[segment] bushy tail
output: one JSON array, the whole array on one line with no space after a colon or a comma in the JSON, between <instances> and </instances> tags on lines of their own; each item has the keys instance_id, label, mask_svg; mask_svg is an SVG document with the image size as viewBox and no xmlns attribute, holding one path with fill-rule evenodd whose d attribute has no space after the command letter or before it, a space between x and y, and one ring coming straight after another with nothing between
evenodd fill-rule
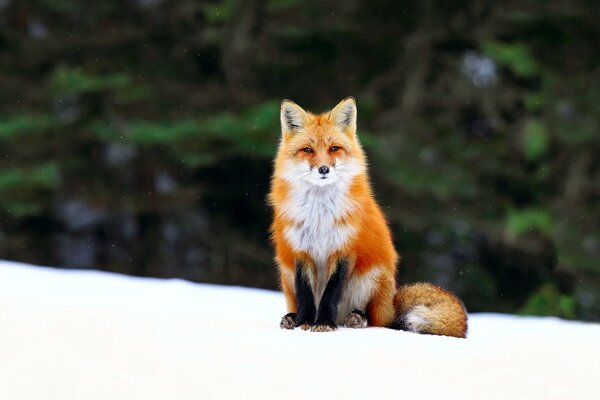
<instances>
[{"instance_id":1,"label":"bushy tail","mask_svg":"<svg viewBox=\"0 0 600 400\"><path fill-rule=\"evenodd\" d=\"M401 286L395 295L394 302L397 317L391 327L397 329L419 333L465 338L467 331L467 317L466 310L460 299L450 292L438 286L428 283L418 283L414 284Z\"/></svg>"}]
</instances>

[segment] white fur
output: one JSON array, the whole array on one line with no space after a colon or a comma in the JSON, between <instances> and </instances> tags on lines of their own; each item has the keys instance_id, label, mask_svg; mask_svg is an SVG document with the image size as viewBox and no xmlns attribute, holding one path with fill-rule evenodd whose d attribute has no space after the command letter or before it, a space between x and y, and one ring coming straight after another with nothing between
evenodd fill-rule
<instances>
[{"instance_id":1,"label":"white fur","mask_svg":"<svg viewBox=\"0 0 600 400\"><path fill-rule=\"evenodd\" d=\"M404 321L409 330L413 332L419 332L425 329L429 326L428 315L431 315L431 310L427 306L423 305L417 305L408 312L405 316Z\"/></svg>"},{"instance_id":2,"label":"white fur","mask_svg":"<svg viewBox=\"0 0 600 400\"><path fill-rule=\"evenodd\" d=\"M322 187L336 184L335 188L330 191L337 196L346 196L349 187L354 177L365 172L365 166L357 160L353 158L348 158L339 161L334 165L330 166L330 173L324 176L318 172L318 168L311 168L307 161L296 162L288 160L284 165L281 177L291 184L293 188L297 188L301 191L311 190L311 186Z\"/></svg>"},{"instance_id":3,"label":"white fur","mask_svg":"<svg viewBox=\"0 0 600 400\"><path fill-rule=\"evenodd\" d=\"M354 100L346 99L340 103L332 110L332 114L334 114L336 124L342 131L349 127L355 130L356 128L356 117L357 113L356 106Z\"/></svg>"},{"instance_id":4,"label":"white fur","mask_svg":"<svg viewBox=\"0 0 600 400\"><path fill-rule=\"evenodd\" d=\"M280 116L282 132L293 131L298 132L298 130L302 130L304 126L304 122L306 115L305 111L300 107L294 103L290 101L283 101Z\"/></svg>"},{"instance_id":5,"label":"white fur","mask_svg":"<svg viewBox=\"0 0 600 400\"><path fill-rule=\"evenodd\" d=\"M377 279L381 272L381 268L375 267L359 277L355 276L350 277L345 288L342 293L342 296L338 305L338 310L337 323L341 325L349 313L355 310L359 310L365 312L368 303L371 299L376 287Z\"/></svg>"},{"instance_id":6,"label":"white fur","mask_svg":"<svg viewBox=\"0 0 600 400\"><path fill-rule=\"evenodd\" d=\"M349 162L344 170L338 172L334 171L330 172L331 177L323 180L315 175L321 175L309 167L307 163L294 163L290 161L285 165L283 176L291 185L291 192L281 208L282 216L293 221L293 225L285 231L285 235L292 247L297 251L305 251L309 253L318 267L324 267L329 255L342 248L356 231L354 227L335 222L354 210L357 206L348 195L348 189L356 167Z\"/></svg>"},{"instance_id":7,"label":"white fur","mask_svg":"<svg viewBox=\"0 0 600 400\"><path fill-rule=\"evenodd\" d=\"M281 177L289 183L291 188L289 196L282 205L281 210L282 216L294 222L284 233L286 238L295 251L305 251L311 256L317 267L317 277L311 273L308 277L314 290L315 300L319 301L325 288L327 280L327 259L334 252L344 247L356 232L355 228L348 224L340 224L335 221L354 211L357 206L348 195L348 190L353 178L365 168L352 158L332 166L326 180L321 178L321 174L305 162L288 161L284 166Z\"/></svg>"}]
</instances>

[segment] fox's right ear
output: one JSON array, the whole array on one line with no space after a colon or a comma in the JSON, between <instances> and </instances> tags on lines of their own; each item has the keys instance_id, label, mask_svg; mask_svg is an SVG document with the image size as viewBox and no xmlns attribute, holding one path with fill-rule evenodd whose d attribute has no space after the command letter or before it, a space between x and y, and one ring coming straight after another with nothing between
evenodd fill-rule
<instances>
[{"instance_id":1,"label":"fox's right ear","mask_svg":"<svg viewBox=\"0 0 600 400\"><path fill-rule=\"evenodd\" d=\"M293 133L303 129L305 122L307 116L305 111L299 106L295 103L290 100L286 99L282 101L281 106L280 118L281 120L281 129L283 134L289 133Z\"/></svg>"}]
</instances>

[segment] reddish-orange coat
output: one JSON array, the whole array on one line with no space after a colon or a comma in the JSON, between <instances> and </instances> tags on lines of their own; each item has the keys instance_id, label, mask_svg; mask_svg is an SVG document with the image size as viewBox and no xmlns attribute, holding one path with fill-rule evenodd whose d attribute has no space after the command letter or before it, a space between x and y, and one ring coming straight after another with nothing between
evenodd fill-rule
<instances>
[{"instance_id":1,"label":"reddish-orange coat","mask_svg":"<svg viewBox=\"0 0 600 400\"><path fill-rule=\"evenodd\" d=\"M394 305L394 298L397 292L395 279L398 257L393 245L392 236L383 213L374 198L367 174L366 159L356 134L356 108L353 97L340 102L332 111L316 115L305 111L295 104L287 100L282 103L282 135L275 163L270 201L274 209L274 218L271 230L276 252L276 260L279 267L281 287L286 299L288 312L297 312L294 282L295 260L304 260L316 270L315 262L307 252L296 250L286 234L287 230L297 225L298 221L286 214L285 209L290 200L294 185L303 184L289 178L290 165L317 167L322 165L337 166L351 161L360 167L348 183L346 195L353 205L352 211L340 215L335 221L336 225L352 228L354 232L342 246L328 255L331 260L343 257L350 260L348 278L361 278L374 269L378 269L376 277L372 283L373 291L365 311L370 324L374 326L390 326L396 317L399 304ZM327 268L332 269L335 263L330 261ZM398 296L397 303L402 299Z\"/></svg>"}]
</instances>

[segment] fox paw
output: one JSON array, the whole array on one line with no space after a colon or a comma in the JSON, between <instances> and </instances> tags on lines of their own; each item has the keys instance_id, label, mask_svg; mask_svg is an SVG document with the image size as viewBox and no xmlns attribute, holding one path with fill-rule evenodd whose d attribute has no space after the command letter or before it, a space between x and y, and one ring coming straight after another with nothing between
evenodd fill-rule
<instances>
[{"instance_id":1,"label":"fox paw","mask_svg":"<svg viewBox=\"0 0 600 400\"><path fill-rule=\"evenodd\" d=\"M344 322L345 327L357 329L358 328L367 328L368 324L366 315L361 311L355 310L349 313Z\"/></svg>"},{"instance_id":2,"label":"fox paw","mask_svg":"<svg viewBox=\"0 0 600 400\"><path fill-rule=\"evenodd\" d=\"M322 322L317 321L316 324L311 327L311 331L314 332L330 332L334 331L337 327L335 323L322 321Z\"/></svg>"},{"instance_id":3,"label":"fox paw","mask_svg":"<svg viewBox=\"0 0 600 400\"><path fill-rule=\"evenodd\" d=\"M294 315L295 323L295 327L299 327L303 330L309 330L313 324L315 317L314 319L314 314L308 313L307 313L300 311L299 313Z\"/></svg>"},{"instance_id":4,"label":"fox paw","mask_svg":"<svg viewBox=\"0 0 600 400\"><path fill-rule=\"evenodd\" d=\"M295 313L288 313L282 317L280 324L280 328L283 329L293 329L296 325L295 319L296 315Z\"/></svg>"}]
</instances>

